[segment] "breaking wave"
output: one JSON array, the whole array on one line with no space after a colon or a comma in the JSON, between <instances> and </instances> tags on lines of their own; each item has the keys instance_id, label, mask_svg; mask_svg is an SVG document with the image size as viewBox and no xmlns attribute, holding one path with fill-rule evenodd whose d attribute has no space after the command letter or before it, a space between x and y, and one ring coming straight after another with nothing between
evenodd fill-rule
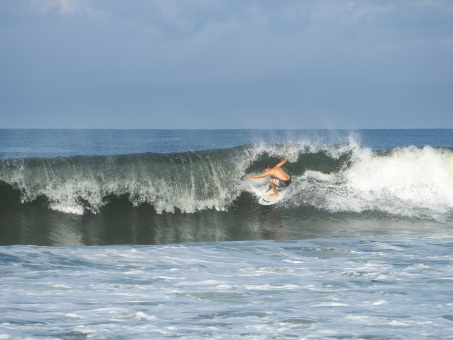
<instances>
[{"instance_id":1,"label":"breaking wave","mask_svg":"<svg viewBox=\"0 0 453 340\"><path fill-rule=\"evenodd\" d=\"M325 145L309 141L276 145L247 145L234 148L176 153L148 153L111 156L85 156L50 158L6 159L0 161L0 205L18 206L40 201L46 208L70 214L101 214L114 198L120 197L134 207L150 204L158 214L180 212L188 214L206 210L224 211L233 215L236 205L245 204L251 209L257 206L256 199L268 188L266 179L241 179L244 174L261 172L264 166L276 164L284 157L289 157L284 169L294 177L291 186L287 189L282 203L273 208L284 209L295 209L314 208L326 214L371 212L377 215L388 214L400 217L433 220L439 222L453 221L453 150L446 148L418 147L405 147L376 151L362 146L352 138L348 143L339 145Z\"/></svg>"}]
</instances>

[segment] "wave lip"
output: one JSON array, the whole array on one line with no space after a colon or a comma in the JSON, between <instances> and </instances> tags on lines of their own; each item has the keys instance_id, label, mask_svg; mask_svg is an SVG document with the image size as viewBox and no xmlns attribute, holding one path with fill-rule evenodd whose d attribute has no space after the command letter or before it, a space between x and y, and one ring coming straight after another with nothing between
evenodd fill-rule
<instances>
[{"instance_id":1,"label":"wave lip","mask_svg":"<svg viewBox=\"0 0 453 340\"><path fill-rule=\"evenodd\" d=\"M90 156L48 159L28 159L6 160L0 162L0 181L20 191L21 202L31 202L41 197L45 197L51 209L72 213L79 213L83 210L98 214L108 202L108 196L128 196L131 203L135 206L145 203L153 205L158 212L172 212L176 209L189 213L206 209L224 210L239 194L238 184L240 177L235 161L237 150L228 150L180 153L176 154L142 154L118 156Z\"/></svg>"}]
</instances>

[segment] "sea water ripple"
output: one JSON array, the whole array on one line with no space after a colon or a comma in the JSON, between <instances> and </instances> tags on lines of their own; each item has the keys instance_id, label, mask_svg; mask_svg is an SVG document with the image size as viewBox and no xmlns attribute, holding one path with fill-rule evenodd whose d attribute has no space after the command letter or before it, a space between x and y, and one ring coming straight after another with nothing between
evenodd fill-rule
<instances>
[{"instance_id":1,"label":"sea water ripple","mask_svg":"<svg viewBox=\"0 0 453 340\"><path fill-rule=\"evenodd\" d=\"M453 270L452 237L379 236L355 238L325 238L288 242L260 241L205 243L156 246L42 247L20 245L0 247L0 339L79 338L128 338L141 339L175 337L188 339L211 338L225 339L246 338L256 339L273 338L357 338L402 339L449 338L453 332Z\"/></svg>"}]
</instances>

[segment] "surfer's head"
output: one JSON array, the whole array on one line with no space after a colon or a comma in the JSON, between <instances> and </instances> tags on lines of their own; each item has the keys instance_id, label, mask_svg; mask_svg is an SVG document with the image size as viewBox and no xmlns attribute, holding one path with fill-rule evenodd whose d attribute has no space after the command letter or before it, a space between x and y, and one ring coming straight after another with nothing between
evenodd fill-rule
<instances>
[{"instance_id":1,"label":"surfer's head","mask_svg":"<svg viewBox=\"0 0 453 340\"><path fill-rule=\"evenodd\" d=\"M264 171L268 171L272 169L272 167L267 165L267 166L264 167Z\"/></svg>"}]
</instances>

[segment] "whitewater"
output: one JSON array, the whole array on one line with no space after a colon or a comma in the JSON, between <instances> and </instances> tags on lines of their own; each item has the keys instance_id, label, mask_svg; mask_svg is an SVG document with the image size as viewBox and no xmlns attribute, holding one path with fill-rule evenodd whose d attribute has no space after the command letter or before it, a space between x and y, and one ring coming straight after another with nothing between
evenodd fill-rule
<instances>
[{"instance_id":1,"label":"whitewater","mask_svg":"<svg viewBox=\"0 0 453 340\"><path fill-rule=\"evenodd\" d=\"M453 252L453 130L143 130L0 130L0 339L161 338L267 339L272 338L324 339L453 339ZM289 158L284 169L293 177L282 202L272 207L261 207L256 200L267 190L267 180L243 179L243 175L261 173L264 166L276 164L284 157Z\"/></svg>"}]
</instances>

